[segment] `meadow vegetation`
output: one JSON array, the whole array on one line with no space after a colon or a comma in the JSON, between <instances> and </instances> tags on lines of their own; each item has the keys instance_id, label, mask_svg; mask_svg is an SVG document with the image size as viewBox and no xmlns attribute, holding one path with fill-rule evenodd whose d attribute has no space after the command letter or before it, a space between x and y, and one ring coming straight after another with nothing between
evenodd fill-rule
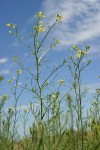
<instances>
[{"instance_id":1,"label":"meadow vegetation","mask_svg":"<svg viewBox=\"0 0 100 150\"><path fill-rule=\"evenodd\" d=\"M62 23L62 16L57 13L54 23L50 24L44 22L45 16L41 11L34 17L34 21L32 27L31 36L33 43L31 47L20 35L18 26L15 24L9 24L5 25L8 27L10 35L15 36L29 49L27 59L33 60L30 66L21 61L20 56L15 56L12 60L19 65L20 69L16 71L16 76L8 80L8 84L12 90L13 106L5 111L5 104L10 101L10 97L6 94L0 96L0 150L100 150L100 93L100 89L96 89L95 94L93 98L92 105L88 108L86 113L86 108L84 108L84 103L87 99L87 87L83 87L82 74L86 68L92 62L89 60L85 60L87 54L90 47L86 46L82 51L78 46L74 45L70 51L70 55L68 59L65 58L61 63L59 59L59 66L55 66L50 70L47 63L45 60L47 52L60 44L60 40L55 38L51 44L49 40L48 46L45 46L45 42L48 36L55 26ZM31 101L27 102L29 106L23 110L18 110L18 102L21 101L21 97L25 91L32 96ZM56 78L60 69L69 70L70 78L68 81L66 81L62 78L55 84ZM24 86L20 85L20 79L23 74L27 74L28 78L28 83L26 79ZM27 130L26 131L27 121L31 115L33 122L29 129L29 134ZM23 124L23 137L20 136L20 125L19 125L21 121ZM0 78L0 83L4 80L2 76ZM44 74L44 69L46 72L46 77ZM70 86L66 86L67 82ZM67 51L65 56L67 57ZM37 103L37 106L34 105Z\"/></svg>"}]
</instances>

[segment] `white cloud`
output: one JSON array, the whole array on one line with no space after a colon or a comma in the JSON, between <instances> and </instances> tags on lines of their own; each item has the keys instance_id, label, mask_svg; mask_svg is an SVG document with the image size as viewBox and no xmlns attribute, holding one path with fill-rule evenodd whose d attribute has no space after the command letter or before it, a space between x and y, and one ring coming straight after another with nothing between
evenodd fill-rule
<instances>
[{"instance_id":1,"label":"white cloud","mask_svg":"<svg viewBox=\"0 0 100 150\"><path fill-rule=\"evenodd\" d=\"M4 70L0 71L0 75L6 75L10 73L10 71L6 69L7 70Z\"/></svg>"},{"instance_id":2,"label":"white cloud","mask_svg":"<svg viewBox=\"0 0 100 150\"><path fill-rule=\"evenodd\" d=\"M6 58L1 58L0 60L0 64L5 63L9 60Z\"/></svg>"},{"instance_id":3,"label":"white cloud","mask_svg":"<svg viewBox=\"0 0 100 150\"><path fill-rule=\"evenodd\" d=\"M53 36L59 37L59 39L61 39L63 45L71 46L74 44L79 44L88 40L92 42L96 38L100 38L100 9L99 4L100 4L97 0L93 0L89 1L85 0L77 1L79 0L72 1L74 0L63 0L63 3L62 0L51 0L49 1L45 0L42 6L42 8L44 11L47 17L52 21L56 14L58 13L62 15L63 17L63 23L58 25L60 26L54 29ZM93 54L95 51L92 50ZM97 52L99 53L99 49ZM100 45L99 46L100 48Z\"/></svg>"},{"instance_id":4,"label":"white cloud","mask_svg":"<svg viewBox=\"0 0 100 150\"><path fill-rule=\"evenodd\" d=\"M82 1L76 0L63 0L63 3L62 0L53 0L47 1L49 0L44 0L44 1L41 6L41 12L42 10L45 14L47 18L47 21L52 22L55 20L55 17L57 13L61 14L63 16L63 20L62 24L58 24L54 30L53 29L52 36L49 37L52 37L57 38L61 40L61 46L57 47L57 50L60 49L62 50L62 46L64 50L65 45L66 46L71 46L75 44L81 44L81 45L87 42L88 45L88 40L91 47L95 47L91 50L90 50L89 54L93 55L94 53L98 54L98 58L100 55L100 44L98 41L98 46L96 45L94 41L99 38L100 38L100 11L99 4L100 4L98 0L80 0ZM33 15L31 18L26 21L25 25L21 31L20 30L21 35L23 35L25 36L31 23L32 23L33 17ZM14 46L19 46L20 44L20 43L18 39L11 45ZM31 43L31 41L30 40L26 38L27 43Z\"/></svg>"},{"instance_id":5,"label":"white cloud","mask_svg":"<svg viewBox=\"0 0 100 150\"><path fill-rule=\"evenodd\" d=\"M100 59L100 45L99 44L95 44L93 45L92 43L90 46L91 46L89 51L88 52L89 55L88 55L88 59L90 59L90 60L94 60L94 59ZM92 45L92 46L91 45Z\"/></svg>"},{"instance_id":6,"label":"white cloud","mask_svg":"<svg viewBox=\"0 0 100 150\"><path fill-rule=\"evenodd\" d=\"M88 90L89 93L95 93L96 89L99 88L100 88L100 83L90 83L92 84L87 84L86 86Z\"/></svg>"},{"instance_id":7,"label":"white cloud","mask_svg":"<svg viewBox=\"0 0 100 150\"><path fill-rule=\"evenodd\" d=\"M96 46L92 46L90 51L87 52L90 54L96 54L100 52L100 47L98 46L94 47Z\"/></svg>"}]
</instances>

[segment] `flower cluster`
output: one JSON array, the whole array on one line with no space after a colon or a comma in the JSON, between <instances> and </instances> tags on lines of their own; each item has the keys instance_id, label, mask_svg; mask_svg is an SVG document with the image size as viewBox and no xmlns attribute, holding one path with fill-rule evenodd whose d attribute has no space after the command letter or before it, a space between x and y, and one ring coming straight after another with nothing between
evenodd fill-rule
<instances>
[{"instance_id":1,"label":"flower cluster","mask_svg":"<svg viewBox=\"0 0 100 150\"><path fill-rule=\"evenodd\" d=\"M12 27L13 28L17 28L17 25L15 24L11 24L9 23L5 25L10 28Z\"/></svg>"},{"instance_id":2,"label":"flower cluster","mask_svg":"<svg viewBox=\"0 0 100 150\"><path fill-rule=\"evenodd\" d=\"M79 57L86 55L86 51L83 51L79 50L77 54L77 58L81 58Z\"/></svg>"},{"instance_id":3,"label":"flower cluster","mask_svg":"<svg viewBox=\"0 0 100 150\"><path fill-rule=\"evenodd\" d=\"M22 72L22 70L17 70L18 75L20 75Z\"/></svg>"},{"instance_id":4,"label":"flower cluster","mask_svg":"<svg viewBox=\"0 0 100 150\"><path fill-rule=\"evenodd\" d=\"M38 15L39 18L44 18L45 17L43 13L44 12L39 12Z\"/></svg>"},{"instance_id":5,"label":"flower cluster","mask_svg":"<svg viewBox=\"0 0 100 150\"><path fill-rule=\"evenodd\" d=\"M76 45L75 44L71 50L73 50L73 49L77 51L79 50L78 46Z\"/></svg>"},{"instance_id":6,"label":"flower cluster","mask_svg":"<svg viewBox=\"0 0 100 150\"><path fill-rule=\"evenodd\" d=\"M17 31L17 26L18 25L9 23L5 25L10 29L11 29L9 32L9 34L14 34L13 30L16 29Z\"/></svg>"},{"instance_id":7,"label":"flower cluster","mask_svg":"<svg viewBox=\"0 0 100 150\"><path fill-rule=\"evenodd\" d=\"M58 14L56 16L56 21L58 22L62 22L62 16Z\"/></svg>"},{"instance_id":8,"label":"flower cluster","mask_svg":"<svg viewBox=\"0 0 100 150\"><path fill-rule=\"evenodd\" d=\"M79 58L87 54L87 52L89 48L89 46L86 46L84 51L80 50L78 46L76 45L75 44L71 50L73 50L77 51L77 58Z\"/></svg>"},{"instance_id":9,"label":"flower cluster","mask_svg":"<svg viewBox=\"0 0 100 150\"><path fill-rule=\"evenodd\" d=\"M42 24L40 25L36 27L35 27L37 32L39 33L40 32L44 32L45 30L45 28Z\"/></svg>"}]
</instances>

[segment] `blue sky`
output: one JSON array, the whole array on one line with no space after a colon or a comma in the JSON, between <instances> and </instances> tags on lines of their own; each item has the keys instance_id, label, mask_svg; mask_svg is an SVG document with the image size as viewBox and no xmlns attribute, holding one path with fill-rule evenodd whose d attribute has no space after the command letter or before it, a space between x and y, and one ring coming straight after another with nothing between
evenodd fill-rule
<instances>
[{"instance_id":1,"label":"blue sky","mask_svg":"<svg viewBox=\"0 0 100 150\"><path fill-rule=\"evenodd\" d=\"M100 1L98 0L93 0L89 1L87 0L83 0L80 2L76 0L75 1L63 0L63 4L61 0L47 0L29 1L19 0L15 1L9 0L7 1L2 1L0 7L0 16L1 20L0 24L1 28L0 33L0 40L1 38L0 45L0 75L4 75L6 82L10 77L12 75L10 74L16 72L15 65L12 61L12 57L18 55L22 57L25 59L24 57L26 53L25 48L15 37L9 35L8 33L8 29L6 26L7 23L14 23L18 25L21 33L22 33L23 37L24 35L28 41L28 37L27 35L28 31L31 31L31 27L33 16L39 11L43 11L45 15L46 13L47 20L51 22L55 19L55 14L60 13L63 17L63 23L58 26L57 26L51 34L52 38L56 38L56 37L62 41L60 46L59 46L55 49L51 50L47 55L51 62L52 62L51 65L56 64L58 64L60 58L62 62L63 59L66 55L66 60L69 52L69 50L72 46L77 44L80 48L84 48L86 44L91 46L90 50L88 53L88 58L92 60L92 63L88 69L86 73L86 77L84 78L85 82L91 90L93 92L96 87L100 87L100 80L98 77L100 74L99 63L100 65L100 6Z\"/></svg>"},{"instance_id":2,"label":"blue sky","mask_svg":"<svg viewBox=\"0 0 100 150\"><path fill-rule=\"evenodd\" d=\"M51 34L50 37L60 39L61 41L61 45L56 48L49 51L47 55L47 57L50 61L51 66L59 64L60 60L67 59L69 54L70 48L74 45L78 45L81 49L85 47L86 45L90 45L90 51L88 52L87 59L91 59L92 61L91 65L86 70L83 77L84 82L87 86L87 87L91 89L90 92L93 93L96 88L100 88L100 77L99 79L100 73L100 1L98 0L62 0L29 0L14 0L3 0L0 4L0 60L0 75L4 75L5 79L2 83L0 93L3 93L8 91L8 87L6 86L7 80L11 78L12 74L15 75L17 67L13 62L11 58L17 55L21 56L24 62L26 59L27 50L15 37L8 34L8 29L6 26L7 23L14 23L18 25L21 34L29 43L29 36L28 31L30 32L31 31L31 27L33 16L40 11L44 11L43 12L47 18L47 21L53 22L57 13L61 14L63 17L63 22L57 26ZM65 78L67 74L61 73L61 78Z\"/></svg>"}]
</instances>

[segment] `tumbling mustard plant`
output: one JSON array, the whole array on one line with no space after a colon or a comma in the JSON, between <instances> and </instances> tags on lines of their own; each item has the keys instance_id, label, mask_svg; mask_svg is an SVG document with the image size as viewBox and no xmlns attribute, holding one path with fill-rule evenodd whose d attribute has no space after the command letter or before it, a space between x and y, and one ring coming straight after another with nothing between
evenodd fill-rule
<instances>
[{"instance_id":1,"label":"tumbling mustard plant","mask_svg":"<svg viewBox=\"0 0 100 150\"><path fill-rule=\"evenodd\" d=\"M71 48L71 56L70 56L67 64L65 58L56 68L55 64L52 69L46 62L46 55L49 50L57 46L61 43L61 40L54 38L52 42L49 38L50 33L57 24L62 23L63 18L59 13L55 17L55 21L51 24L45 22L46 15L40 10L34 17L31 30L30 39L28 41L20 35L20 33L18 25L11 23L6 24L11 35L17 37L26 47L29 50L24 62L22 62L21 56L15 56L12 60L19 65L20 69L16 71L17 76L14 76L8 80L8 83L11 88L12 93L13 106L9 108L6 115L3 112L3 108L9 97L5 94L2 96L0 96L0 135L3 135L2 141L2 145L0 144L0 148L4 150L13 150L17 149L30 150L78 150L86 150L84 149L93 150L98 150L100 147L100 141L99 143L100 135L100 113L99 109L100 103L99 99L100 97L100 89L96 89L96 94L89 110L87 110L87 116L84 116L85 112L84 105L85 101L84 101L87 89L83 89L82 82L82 71L91 63L90 59L88 62L87 57L88 51L90 47L86 46L83 50L76 45ZM55 85L55 80L58 75L58 71L62 66L68 67L70 74L70 79L66 80L67 76L65 78L65 74L61 79L57 78L57 82ZM19 111L19 99L23 93L25 92L29 94L29 100L26 106ZM18 128L17 130L19 115L20 117L20 121L23 126L23 136L21 140L18 134ZM21 84L19 80L23 77L24 83ZM5 136L8 142L5 148ZM30 119L34 121L32 123L30 126ZM1 75L0 82L4 79ZM26 129L29 124L29 130ZM17 142L16 137L19 137ZM70 82L66 84L66 81Z\"/></svg>"}]
</instances>

